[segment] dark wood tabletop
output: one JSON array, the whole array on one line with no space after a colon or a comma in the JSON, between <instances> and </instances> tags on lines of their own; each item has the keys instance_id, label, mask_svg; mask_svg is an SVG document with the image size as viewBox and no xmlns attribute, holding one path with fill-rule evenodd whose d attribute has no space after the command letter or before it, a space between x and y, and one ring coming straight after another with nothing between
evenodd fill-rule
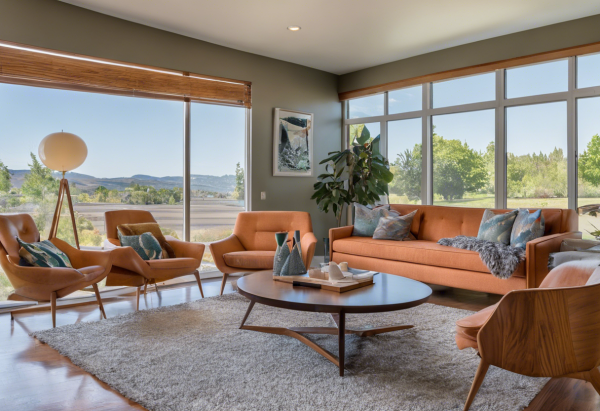
<instances>
[{"instance_id":1,"label":"dark wood tabletop","mask_svg":"<svg viewBox=\"0 0 600 411\"><path fill-rule=\"evenodd\" d=\"M254 302L277 307L296 310L335 313L343 312L348 313L365 313L384 312L405 309L419 305L427 301L432 292L430 287L420 282L400 276L379 273L374 276L374 284L342 293L306 287L297 286L287 283L274 281L272 277L272 271L262 271L240 278L237 282L238 292Z\"/></svg>"}]
</instances>

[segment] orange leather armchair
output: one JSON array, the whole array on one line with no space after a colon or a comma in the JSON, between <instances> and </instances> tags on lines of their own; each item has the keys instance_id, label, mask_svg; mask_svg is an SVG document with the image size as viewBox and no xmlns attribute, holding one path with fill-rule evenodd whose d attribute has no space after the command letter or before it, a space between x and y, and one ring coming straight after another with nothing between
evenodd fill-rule
<instances>
[{"instance_id":1,"label":"orange leather armchair","mask_svg":"<svg viewBox=\"0 0 600 411\"><path fill-rule=\"evenodd\" d=\"M32 217L27 214L17 214L13 215L0 215L0 265L14 288L14 292L8 296L8 300L50 302L53 327L56 327L56 300L91 285L94 289L101 313L106 318L97 284L105 278L111 269L112 263L112 254L107 251L89 251L76 249L60 239L55 238L50 241L68 256L74 268L23 267L18 265L20 259L19 254L20 245L16 240L16 236L26 242L40 242L40 234ZM11 320L14 312L23 312L29 309L22 309L11 312Z\"/></svg>"},{"instance_id":2,"label":"orange leather armchair","mask_svg":"<svg viewBox=\"0 0 600 411\"><path fill-rule=\"evenodd\" d=\"M211 243L209 247L216 266L223 274L221 289L222 294L229 274L241 272L252 272L272 269L276 246L275 233L289 231L288 240L292 239L295 230L300 230L302 255L305 267L309 268L314 254L317 240L312 231L312 224L310 214L306 212L268 211L258 211L256 212L243 212L238 214L233 233L230 237L223 240Z\"/></svg>"},{"instance_id":3,"label":"orange leather armchair","mask_svg":"<svg viewBox=\"0 0 600 411\"><path fill-rule=\"evenodd\" d=\"M513 291L504 296L499 303L457 322L456 342L460 350L470 346L478 351L481 361L464 408L469 409L484 379L490 364L520 374L535 377L568 377L589 381L600 394L600 341L600 272L599 261L588 260L565 263L552 270L544 280L539 289L532 289Z\"/></svg>"},{"instance_id":4,"label":"orange leather armchair","mask_svg":"<svg viewBox=\"0 0 600 411\"><path fill-rule=\"evenodd\" d=\"M123 224L156 223L156 221L150 212L142 210L119 210L105 212L105 221L107 237L107 242L114 247L112 251L114 256L113 267L107 278L107 285L114 286L132 286L137 287L137 306L139 310L139 300L140 286L165 281L191 274L195 276L202 297L204 297L198 269L201 264L205 248L204 244L180 241L171 236L165 236L175 253L176 258L161 259L145 261L130 247L121 247L117 231L117 226Z\"/></svg>"}]
</instances>

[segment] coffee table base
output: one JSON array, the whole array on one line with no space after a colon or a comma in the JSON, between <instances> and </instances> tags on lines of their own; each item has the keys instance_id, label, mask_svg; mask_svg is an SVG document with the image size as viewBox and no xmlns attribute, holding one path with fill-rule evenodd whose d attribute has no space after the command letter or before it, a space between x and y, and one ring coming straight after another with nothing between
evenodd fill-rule
<instances>
[{"instance_id":1,"label":"coffee table base","mask_svg":"<svg viewBox=\"0 0 600 411\"><path fill-rule=\"evenodd\" d=\"M366 337L389 332L412 328L415 326L411 325L400 325L385 327L371 327L357 330L353 329L347 329L345 326L345 312L330 314L338 327L293 327L289 328L279 327L257 326L244 325L247 319L254 306L255 301L251 301L239 329L241 329L273 334L280 335L285 335L297 339L323 356L339 368L340 377L344 375L345 335L348 334L354 334L362 337ZM337 358L331 353L309 339L302 334L321 334L338 335L338 348L339 352Z\"/></svg>"}]
</instances>

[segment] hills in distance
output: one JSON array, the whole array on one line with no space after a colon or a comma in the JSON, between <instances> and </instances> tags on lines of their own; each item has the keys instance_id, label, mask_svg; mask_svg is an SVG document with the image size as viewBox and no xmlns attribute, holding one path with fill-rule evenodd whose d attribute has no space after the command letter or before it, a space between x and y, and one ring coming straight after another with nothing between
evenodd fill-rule
<instances>
[{"instance_id":1,"label":"hills in distance","mask_svg":"<svg viewBox=\"0 0 600 411\"><path fill-rule=\"evenodd\" d=\"M103 186L110 190L116 189L122 191L131 185L136 183L140 185L156 187L156 189L165 188L171 189L177 187L183 187L183 176L174 176L158 177L147 175L134 175L130 177L106 178L98 178L93 176L71 172L67 172L66 177L72 186L74 182L82 192L93 193L98 186ZM191 190L199 190L223 193L233 192L235 188L235 175L211 176L213 175L201 175L191 174ZM17 188L21 187L24 181L25 175L29 173L29 170L9 170L12 175L11 180L13 186ZM61 179L60 173L53 173L56 178Z\"/></svg>"}]
</instances>

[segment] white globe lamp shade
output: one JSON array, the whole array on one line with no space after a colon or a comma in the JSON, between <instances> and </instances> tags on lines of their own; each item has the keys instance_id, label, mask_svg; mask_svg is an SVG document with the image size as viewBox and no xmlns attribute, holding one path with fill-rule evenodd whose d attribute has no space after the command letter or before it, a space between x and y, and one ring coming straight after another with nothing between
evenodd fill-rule
<instances>
[{"instance_id":1,"label":"white globe lamp shade","mask_svg":"<svg viewBox=\"0 0 600 411\"><path fill-rule=\"evenodd\" d=\"M50 169L64 173L75 169L81 165L85 161L88 152L85 142L78 136L71 133L62 132L58 132L47 135L40 143L38 152L40 160Z\"/></svg>"}]
</instances>

